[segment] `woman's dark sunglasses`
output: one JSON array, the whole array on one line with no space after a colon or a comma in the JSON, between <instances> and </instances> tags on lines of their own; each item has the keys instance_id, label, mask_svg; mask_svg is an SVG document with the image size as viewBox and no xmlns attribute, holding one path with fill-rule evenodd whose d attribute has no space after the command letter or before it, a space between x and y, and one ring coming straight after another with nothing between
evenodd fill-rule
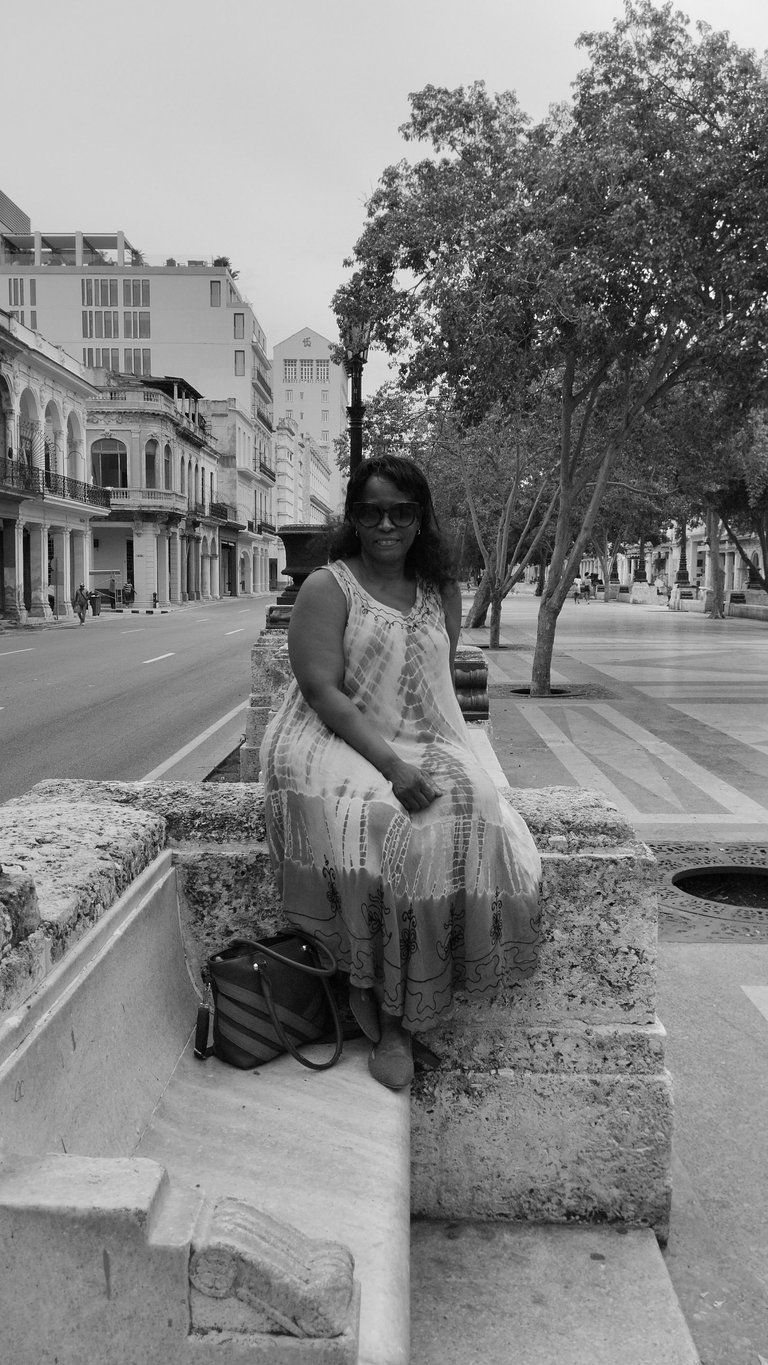
<instances>
[{"instance_id":1,"label":"woman's dark sunglasses","mask_svg":"<svg viewBox=\"0 0 768 1365\"><path fill-rule=\"evenodd\" d=\"M421 508L419 503L410 501L398 502L387 505L363 501L352 504L352 516L354 520L366 529L371 529L379 525L386 514L392 524L396 529L404 529L411 526L420 516Z\"/></svg>"}]
</instances>

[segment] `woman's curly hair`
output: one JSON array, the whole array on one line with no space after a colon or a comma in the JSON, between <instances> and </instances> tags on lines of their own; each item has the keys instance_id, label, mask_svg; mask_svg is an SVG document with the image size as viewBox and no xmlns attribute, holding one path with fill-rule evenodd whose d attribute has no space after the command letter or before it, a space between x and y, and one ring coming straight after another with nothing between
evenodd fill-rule
<instances>
[{"instance_id":1,"label":"woman's curly hair","mask_svg":"<svg viewBox=\"0 0 768 1365\"><path fill-rule=\"evenodd\" d=\"M380 455L363 461L349 478L344 509L344 520L332 531L329 543L329 555L332 560L352 558L359 553L360 545L352 519L352 507L362 496L368 480L373 477L387 478L401 491L405 500L417 502L421 510L420 530L406 556L404 573L411 578L418 577L428 583L441 588L457 578L450 550L443 539L435 513L428 482L419 467L410 459L394 455Z\"/></svg>"}]
</instances>

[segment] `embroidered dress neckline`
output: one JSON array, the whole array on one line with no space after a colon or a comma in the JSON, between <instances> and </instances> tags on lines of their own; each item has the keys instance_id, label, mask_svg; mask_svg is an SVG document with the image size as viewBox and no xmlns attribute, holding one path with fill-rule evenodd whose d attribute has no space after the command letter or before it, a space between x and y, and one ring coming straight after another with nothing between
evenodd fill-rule
<instances>
[{"instance_id":1,"label":"embroidered dress neckline","mask_svg":"<svg viewBox=\"0 0 768 1365\"><path fill-rule=\"evenodd\" d=\"M414 602L410 609L406 612L385 602L378 598L361 584L349 566L343 561L338 561L343 567L345 573L362 594L382 609L392 613L405 621L409 620L419 607L421 595L421 585L420 580L416 578L416 594Z\"/></svg>"}]
</instances>

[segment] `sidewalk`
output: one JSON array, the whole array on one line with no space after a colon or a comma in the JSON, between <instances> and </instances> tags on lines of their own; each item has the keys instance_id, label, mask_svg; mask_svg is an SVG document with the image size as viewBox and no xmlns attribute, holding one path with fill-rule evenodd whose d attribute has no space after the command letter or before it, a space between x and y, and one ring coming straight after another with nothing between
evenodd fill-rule
<instances>
[{"instance_id":1,"label":"sidewalk","mask_svg":"<svg viewBox=\"0 0 768 1365\"><path fill-rule=\"evenodd\" d=\"M556 634L552 684L562 692L548 699L532 699L521 691L530 684L538 601L523 592L506 599L502 613L502 649L488 653L493 743L510 785L522 787L561 786L598 789L617 804L660 861L659 1016L668 1033L668 1064L675 1083L676 1117L671 1234L664 1261L703 1365L764 1365L768 1360L768 1186L765 1154L768 1119L768 907L735 907L687 896L670 882L674 871L707 863L768 867L768 625L735 617L717 622L651 605L565 603ZM468 1233L486 1253L488 1293L461 1273L462 1234L415 1225L412 1252L414 1365L462 1360L466 1365L516 1361L515 1342L505 1339L506 1307L533 1290L519 1252L493 1229ZM580 1360L578 1342L561 1343L551 1365ZM488 631L465 631L465 643L487 644ZM558 1296L543 1286L556 1317ZM649 1342L647 1365L657 1365Z\"/></svg>"}]
</instances>

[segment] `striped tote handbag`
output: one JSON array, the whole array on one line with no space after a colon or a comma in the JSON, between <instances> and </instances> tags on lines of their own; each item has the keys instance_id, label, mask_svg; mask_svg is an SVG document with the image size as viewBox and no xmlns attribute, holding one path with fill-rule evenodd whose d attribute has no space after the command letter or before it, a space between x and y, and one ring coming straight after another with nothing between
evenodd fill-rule
<instances>
[{"instance_id":1,"label":"striped tote handbag","mask_svg":"<svg viewBox=\"0 0 768 1365\"><path fill-rule=\"evenodd\" d=\"M213 997L213 1047L207 1048L208 1024L199 1017L194 1053L201 1058L212 1052L217 1058L241 1069L255 1068L288 1051L301 1065L321 1071L335 1064L342 1052L343 1034L338 1008L328 983L337 970L333 954L311 934L289 931L258 941L238 939L208 959L206 973ZM309 1043L325 1038L332 1032L335 1050L329 1060L315 1061L303 1056L299 1049Z\"/></svg>"}]
</instances>

